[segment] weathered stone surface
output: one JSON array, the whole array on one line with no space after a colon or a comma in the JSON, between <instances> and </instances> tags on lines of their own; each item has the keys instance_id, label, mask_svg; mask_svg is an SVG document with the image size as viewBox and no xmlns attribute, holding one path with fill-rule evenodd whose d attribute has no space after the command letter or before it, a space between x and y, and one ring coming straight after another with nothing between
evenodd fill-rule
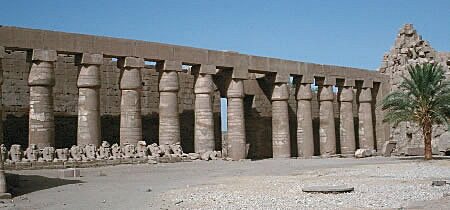
<instances>
[{"instance_id":1,"label":"weathered stone surface","mask_svg":"<svg viewBox=\"0 0 450 210\"><path fill-rule=\"evenodd\" d=\"M297 91L297 137L298 157L310 157L314 155L314 143L313 135L312 112L312 108L311 104L312 96L311 84L307 83L297 83L299 87Z\"/></svg>"},{"instance_id":2,"label":"weathered stone surface","mask_svg":"<svg viewBox=\"0 0 450 210\"><path fill-rule=\"evenodd\" d=\"M375 145L372 116L372 100L371 89L369 88L362 88L361 91L359 98L359 113L358 111L359 119L359 136L360 148L367 149L375 149Z\"/></svg>"},{"instance_id":3,"label":"weathered stone surface","mask_svg":"<svg viewBox=\"0 0 450 210\"><path fill-rule=\"evenodd\" d=\"M355 130L354 126L353 107L353 87L345 87L340 88L340 127L340 144L341 154L354 154L356 147Z\"/></svg>"},{"instance_id":4,"label":"weathered stone surface","mask_svg":"<svg viewBox=\"0 0 450 210\"><path fill-rule=\"evenodd\" d=\"M289 93L286 82L281 84L275 84L273 89L272 96L272 142L273 158L287 158L291 156L289 122L288 105Z\"/></svg>"},{"instance_id":5,"label":"weathered stone surface","mask_svg":"<svg viewBox=\"0 0 450 210\"><path fill-rule=\"evenodd\" d=\"M67 161L69 159L70 153L68 148L65 148L61 149L56 149L56 157L58 161Z\"/></svg>"},{"instance_id":6,"label":"weathered stone surface","mask_svg":"<svg viewBox=\"0 0 450 210\"><path fill-rule=\"evenodd\" d=\"M390 157L392 152L393 152L396 146L397 142L395 141L388 141L386 142L385 142L382 149L382 153L384 157Z\"/></svg>"},{"instance_id":7,"label":"weathered stone surface","mask_svg":"<svg viewBox=\"0 0 450 210\"><path fill-rule=\"evenodd\" d=\"M47 162L52 162L55 158L55 148L53 147L45 147L42 152L42 159Z\"/></svg>"},{"instance_id":8,"label":"weathered stone surface","mask_svg":"<svg viewBox=\"0 0 450 210\"><path fill-rule=\"evenodd\" d=\"M87 144L89 145L85 145L84 150L85 148L85 153L87 160L88 160L92 161L96 159L97 149L96 145L92 144Z\"/></svg>"},{"instance_id":9,"label":"weathered stone surface","mask_svg":"<svg viewBox=\"0 0 450 210\"><path fill-rule=\"evenodd\" d=\"M350 192L354 191L354 187L340 186L309 186L311 187L306 187L302 188L303 193L304 192L315 193L343 193Z\"/></svg>"},{"instance_id":10,"label":"weathered stone surface","mask_svg":"<svg viewBox=\"0 0 450 210\"><path fill-rule=\"evenodd\" d=\"M40 151L36 144L31 144L25 151L24 155L26 160L29 161L37 161L40 157Z\"/></svg>"},{"instance_id":11,"label":"weathered stone surface","mask_svg":"<svg viewBox=\"0 0 450 210\"><path fill-rule=\"evenodd\" d=\"M358 149L357 151L356 149L355 156L356 158L360 158L369 157L373 155L375 155L375 150L367 149Z\"/></svg>"},{"instance_id":12,"label":"weathered stone surface","mask_svg":"<svg viewBox=\"0 0 450 210\"><path fill-rule=\"evenodd\" d=\"M194 90L195 94L195 119L194 144L195 152L199 153L203 153L209 151L213 151L215 147L214 124L213 101L212 99L214 88L213 80L211 75L199 74L196 79L195 84Z\"/></svg>"},{"instance_id":13,"label":"weathered stone surface","mask_svg":"<svg viewBox=\"0 0 450 210\"><path fill-rule=\"evenodd\" d=\"M80 177L81 173L80 174L80 169L72 168L66 168L68 169L64 169L60 170L60 176L58 177L63 178L69 178Z\"/></svg>"},{"instance_id":14,"label":"weathered stone surface","mask_svg":"<svg viewBox=\"0 0 450 210\"><path fill-rule=\"evenodd\" d=\"M15 144L13 145L11 145L10 151L11 161L14 162L18 162L22 161L23 153L23 151L21 145Z\"/></svg>"},{"instance_id":15,"label":"weathered stone surface","mask_svg":"<svg viewBox=\"0 0 450 210\"><path fill-rule=\"evenodd\" d=\"M111 149L110 145L107 141L103 141L101 145L98 150L98 154L97 159L109 159L111 156Z\"/></svg>"},{"instance_id":16,"label":"weathered stone surface","mask_svg":"<svg viewBox=\"0 0 450 210\"><path fill-rule=\"evenodd\" d=\"M336 136L335 129L334 112L334 108L333 103L334 95L332 90L332 86L327 85L319 87L319 91L320 95L319 97L320 105L320 126L319 130L320 140L320 154L324 156L332 155L336 154Z\"/></svg>"},{"instance_id":17,"label":"weathered stone surface","mask_svg":"<svg viewBox=\"0 0 450 210\"><path fill-rule=\"evenodd\" d=\"M247 158L246 149L245 122L244 117L244 107L243 100L244 94L243 81L239 79L232 79L228 85L227 94L227 127L228 129L227 134L227 138L230 145L230 150L227 154L234 160L238 160Z\"/></svg>"},{"instance_id":18,"label":"weathered stone surface","mask_svg":"<svg viewBox=\"0 0 450 210\"><path fill-rule=\"evenodd\" d=\"M179 113L178 100L177 96L179 88L179 84L178 73L175 71L164 71L160 72L159 91L160 91L159 114L159 145L168 144L174 144L180 141L180 130Z\"/></svg>"},{"instance_id":19,"label":"weathered stone surface","mask_svg":"<svg viewBox=\"0 0 450 210\"><path fill-rule=\"evenodd\" d=\"M80 146L73 145L70 150L70 154L71 158L69 160L71 159L75 161L81 161L86 159L85 155L83 151L83 148Z\"/></svg>"}]
</instances>

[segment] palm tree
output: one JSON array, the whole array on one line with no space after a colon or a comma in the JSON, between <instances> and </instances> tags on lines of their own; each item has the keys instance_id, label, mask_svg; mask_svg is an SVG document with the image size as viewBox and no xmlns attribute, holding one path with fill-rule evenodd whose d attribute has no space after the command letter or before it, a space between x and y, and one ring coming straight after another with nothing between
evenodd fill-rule
<instances>
[{"instance_id":1,"label":"palm tree","mask_svg":"<svg viewBox=\"0 0 450 210\"><path fill-rule=\"evenodd\" d=\"M444 71L440 65L427 63L421 65L417 64L408 66L409 78L403 77L403 81L400 85L398 90L387 95L380 103L382 110L388 110L383 121L398 125L398 123L407 121L415 123L421 127L424 139L425 151L425 160L432 160L432 149L431 145L432 127L435 124L446 124L449 128L450 106L450 81L445 81Z\"/></svg>"}]
</instances>

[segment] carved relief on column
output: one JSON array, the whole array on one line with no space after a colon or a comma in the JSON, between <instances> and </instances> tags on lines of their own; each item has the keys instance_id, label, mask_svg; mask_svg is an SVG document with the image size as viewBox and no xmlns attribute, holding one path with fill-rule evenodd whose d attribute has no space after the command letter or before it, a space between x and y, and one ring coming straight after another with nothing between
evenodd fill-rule
<instances>
[{"instance_id":1,"label":"carved relief on column","mask_svg":"<svg viewBox=\"0 0 450 210\"><path fill-rule=\"evenodd\" d=\"M178 98L179 84L178 71L181 71L181 62L164 61L164 63L158 65L157 67L160 72L159 87L160 100L159 103L159 145L180 143L180 126L179 117Z\"/></svg>"},{"instance_id":2,"label":"carved relief on column","mask_svg":"<svg viewBox=\"0 0 450 210\"><path fill-rule=\"evenodd\" d=\"M228 85L227 92L227 137L230 147L229 156L234 160L246 159L246 138L245 129L244 106L243 102L244 94L244 88L242 79L231 79Z\"/></svg>"},{"instance_id":3,"label":"carved relief on column","mask_svg":"<svg viewBox=\"0 0 450 210\"><path fill-rule=\"evenodd\" d=\"M141 111L140 94L142 87L142 81L140 72L144 65L144 60L141 58L130 57L126 57L119 60L118 66L121 70L120 80L121 100L121 104L120 111L121 109L120 128L120 144L123 145L127 143L129 144L136 145L138 141L142 141L142 124Z\"/></svg>"},{"instance_id":4,"label":"carved relief on column","mask_svg":"<svg viewBox=\"0 0 450 210\"><path fill-rule=\"evenodd\" d=\"M79 65L79 76L77 82L79 92L78 105L78 116L77 139L77 145L85 145L92 144L98 146L101 144L101 129L100 106L100 98L101 76L100 67L103 63L103 54L82 54L77 61Z\"/></svg>"},{"instance_id":5,"label":"carved relief on column","mask_svg":"<svg viewBox=\"0 0 450 210\"><path fill-rule=\"evenodd\" d=\"M290 137L289 126L288 106L289 92L288 87L286 83L276 83L274 85L271 99L272 101L272 140L273 154L273 158L286 158L291 157Z\"/></svg>"},{"instance_id":6,"label":"carved relief on column","mask_svg":"<svg viewBox=\"0 0 450 210\"><path fill-rule=\"evenodd\" d=\"M213 112L212 96L214 89L214 84L212 79L212 75L199 73L196 77L194 90L195 96L195 119L194 144L195 152L201 154L205 152L212 151L215 149L214 123Z\"/></svg>"},{"instance_id":7,"label":"carved relief on column","mask_svg":"<svg viewBox=\"0 0 450 210\"><path fill-rule=\"evenodd\" d=\"M320 144L320 154L325 156L332 155L336 154L336 137L334 116L334 112L333 99L334 99L333 86L331 85L323 85L319 87L319 104L320 126L319 130Z\"/></svg>"},{"instance_id":8,"label":"carved relief on column","mask_svg":"<svg viewBox=\"0 0 450 210\"><path fill-rule=\"evenodd\" d=\"M354 154L356 149L355 130L354 126L353 105L353 95L354 97L353 91L354 81L352 81L353 85L350 87L350 82L346 80L344 86L340 87L339 86L340 92L340 133L340 149L342 154Z\"/></svg>"},{"instance_id":9,"label":"carved relief on column","mask_svg":"<svg viewBox=\"0 0 450 210\"><path fill-rule=\"evenodd\" d=\"M311 107L312 96L311 83L305 83L297 82L297 93L296 97L297 103L297 137L298 157L310 157L314 155L314 144L313 134L312 111L312 105Z\"/></svg>"},{"instance_id":10,"label":"carved relief on column","mask_svg":"<svg viewBox=\"0 0 450 210\"><path fill-rule=\"evenodd\" d=\"M41 150L45 147L50 147L55 146L55 135L54 114L53 91L53 87L55 84L54 63L57 59L57 51L34 49L31 56L32 63L27 84L30 86L30 94L29 129L29 145L36 144Z\"/></svg>"},{"instance_id":11,"label":"carved relief on column","mask_svg":"<svg viewBox=\"0 0 450 210\"><path fill-rule=\"evenodd\" d=\"M372 113L372 97L371 88L363 87L361 90L359 97L359 108L358 112L359 120L359 142L360 148L365 149L375 149L374 134L373 128Z\"/></svg>"}]
</instances>

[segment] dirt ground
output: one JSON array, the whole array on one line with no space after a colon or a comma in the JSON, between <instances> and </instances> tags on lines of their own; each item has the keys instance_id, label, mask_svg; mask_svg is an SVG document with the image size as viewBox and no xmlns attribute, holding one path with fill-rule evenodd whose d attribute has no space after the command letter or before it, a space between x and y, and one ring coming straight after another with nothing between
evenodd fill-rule
<instances>
[{"instance_id":1,"label":"dirt ground","mask_svg":"<svg viewBox=\"0 0 450 210\"><path fill-rule=\"evenodd\" d=\"M423 160L375 157L362 159L344 158L314 159L291 159L275 160L271 159L256 161L200 161L160 164L124 165L96 168L81 168L81 178L58 178L61 173L60 169L10 171L6 172L19 175L19 185L14 188L12 192L15 197L10 201L4 201L0 203L0 208L5 209L144 209L176 209L221 208L225 209L234 208L254 209L258 206L238 206L238 204L229 204L232 206L219 206L220 202L213 198L202 198L206 206L198 206L199 202L194 199L186 198L187 194L191 196L206 190L211 190L219 195L218 190L231 186L231 192L236 191L244 192L240 188L252 188L256 177L269 182L277 182L282 176L289 180L298 180L302 177L298 175L307 176L318 173L317 178L314 183L319 183L331 173L326 170L349 172L353 173L359 170L367 170L374 167L379 168L387 167L386 171L394 170L416 164L423 164ZM404 202L406 206L422 209L450 209L450 197L448 196L435 201ZM428 161L432 166L450 167L450 159ZM382 185L387 176L374 177L371 180ZM290 208L296 205L282 206L275 205L271 207ZM420 180L426 182L427 186L432 183L429 178ZM302 203L296 203L298 209L302 209ZM278 187L277 190L290 190ZM251 194L256 188L247 192ZM450 179L450 174L444 175ZM347 184L352 184L351 178ZM333 180L333 176L327 178Z\"/></svg>"}]
</instances>

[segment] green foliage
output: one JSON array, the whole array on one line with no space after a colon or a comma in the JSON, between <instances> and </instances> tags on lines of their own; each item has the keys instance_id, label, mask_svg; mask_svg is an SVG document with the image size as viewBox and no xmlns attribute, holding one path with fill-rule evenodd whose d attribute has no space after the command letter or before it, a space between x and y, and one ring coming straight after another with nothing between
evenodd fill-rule
<instances>
[{"instance_id":1,"label":"green foliage","mask_svg":"<svg viewBox=\"0 0 450 210\"><path fill-rule=\"evenodd\" d=\"M427 63L420 65L418 64L414 66L412 65L408 66L408 71L410 78L403 77L403 82L399 85L399 90L391 93L384 98L380 104L383 110L387 110L387 113L384 118L384 121L392 123L396 125L401 122L407 121L417 123L422 127L428 123L437 124L445 124L449 126L448 118L450 117L450 81L445 81L444 71L440 65Z\"/></svg>"}]
</instances>

